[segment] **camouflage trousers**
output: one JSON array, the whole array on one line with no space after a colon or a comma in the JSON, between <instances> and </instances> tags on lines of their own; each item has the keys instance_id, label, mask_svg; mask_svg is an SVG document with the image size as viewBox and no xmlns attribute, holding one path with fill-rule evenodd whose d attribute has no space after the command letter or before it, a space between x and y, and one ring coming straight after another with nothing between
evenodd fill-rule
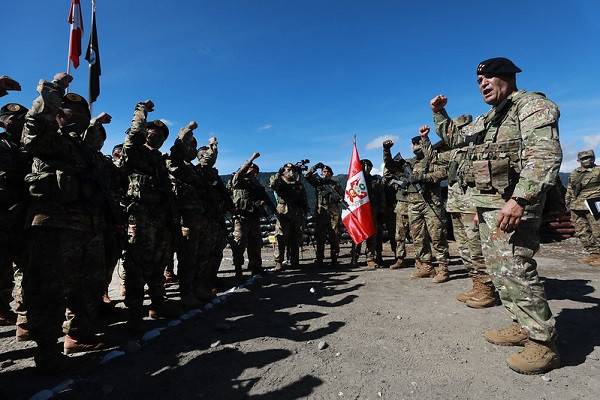
<instances>
[{"instance_id":1,"label":"camouflage trousers","mask_svg":"<svg viewBox=\"0 0 600 400\"><path fill-rule=\"evenodd\" d=\"M126 273L125 280L126 294L125 303L130 311L130 318L136 319L141 316L144 294L144 285L148 284L148 293L153 304L162 304L165 295L163 270L167 262L171 237L171 222L166 212L147 205L140 204L130 208L128 220L128 241L124 264Z\"/></svg>"},{"instance_id":2,"label":"camouflage trousers","mask_svg":"<svg viewBox=\"0 0 600 400\"><path fill-rule=\"evenodd\" d=\"M479 229L474 220L476 213L468 213L450 212L453 227L454 235L457 247L464 266L468 269L470 275L479 274L483 274L487 275L485 261L483 256L481 242L479 234Z\"/></svg>"},{"instance_id":3,"label":"camouflage trousers","mask_svg":"<svg viewBox=\"0 0 600 400\"><path fill-rule=\"evenodd\" d=\"M408 210L406 202L397 202L395 210L395 240L396 244L395 253L396 258L401 259L406 258L406 240L410 233L410 228L408 216Z\"/></svg>"},{"instance_id":4,"label":"camouflage trousers","mask_svg":"<svg viewBox=\"0 0 600 400\"><path fill-rule=\"evenodd\" d=\"M274 260L279 263L283 262L286 255L286 249L288 250L291 264L296 267L299 263L299 250L302 242L304 222L304 215L301 209L297 207L288 207L288 212L285 214L279 214L277 217L275 232L276 241L274 253Z\"/></svg>"},{"instance_id":5,"label":"camouflage trousers","mask_svg":"<svg viewBox=\"0 0 600 400\"><path fill-rule=\"evenodd\" d=\"M397 243L395 238L396 226L396 215L393 208L385 207L385 211L379 216L378 221L376 228L377 241L376 243L377 249L376 251L377 255L381 256L383 249L383 243L389 241L393 253L396 254ZM384 230L388 231L387 232L387 237L384 236Z\"/></svg>"},{"instance_id":6,"label":"camouflage trousers","mask_svg":"<svg viewBox=\"0 0 600 400\"><path fill-rule=\"evenodd\" d=\"M25 313L22 298L22 289L21 285L22 279L22 264L25 260L25 245L26 241L24 229L23 229L25 217L20 213L4 211L0 211L0 311L6 312L10 311L12 301L13 309L19 316L17 323L21 325L26 322Z\"/></svg>"},{"instance_id":7,"label":"camouflage trousers","mask_svg":"<svg viewBox=\"0 0 600 400\"><path fill-rule=\"evenodd\" d=\"M210 231L208 230L209 222L207 217L201 213L195 210L180 210L180 232L176 235L177 261L180 294L185 295L193 295L197 285L202 284L202 279L200 275L200 269L201 265L205 260L205 255L201 251L202 244L206 239ZM204 286L209 286L206 281Z\"/></svg>"},{"instance_id":8,"label":"camouflage trousers","mask_svg":"<svg viewBox=\"0 0 600 400\"><path fill-rule=\"evenodd\" d=\"M97 314L104 288L104 253L103 234L99 232L40 226L29 227L28 257L23 273L23 296L25 303L29 333L32 339L39 343L54 343L62 334L61 329L69 335L78 338L93 334L92 326ZM67 321L65 322L65 311L68 307Z\"/></svg>"},{"instance_id":9,"label":"camouflage trousers","mask_svg":"<svg viewBox=\"0 0 600 400\"><path fill-rule=\"evenodd\" d=\"M377 232L362 242L357 244L353 248L354 255L353 256L353 263L357 262L362 250L362 244L365 243L366 247L366 262L374 261L378 258L377 249ZM378 220L377 216L374 212L372 215L373 222L375 227L379 226L378 225ZM381 257L381 254L378 255Z\"/></svg>"},{"instance_id":10,"label":"camouflage trousers","mask_svg":"<svg viewBox=\"0 0 600 400\"><path fill-rule=\"evenodd\" d=\"M555 337L555 321L550 310L543 285L540 280L537 271L537 264L533 257L539 248L539 240L538 231L541 221L539 216L523 219L518 227L514 232L508 233L501 231L495 224L501 210L482 208L478 207L479 227L483 253L491 279L499 294L502 303L513 319L519 323L529 334L533 340L547 341Z\"/></svg>"},{"instance_id":11,"label":"camouflage trousers","mask_svg":"<svg viewBox=\"0 0 600 400\"><path fill-rule=\"evenodd\" d=\"M261 254L262 242L262 234L260 226L260 216L256 214L248 215L236 215L234 218L233 243L232 250L233 258L233 262L236 268L236 271L240 271L244 263L244 253L247 249L248 259L248 269L252 271L259 270L262 266L262 258Z\"/></svg>"},{"instance_id":12,"label":"camouflage trousers","mask_svg":"<svg viewBox=\"0 0 600 400\"><path fill-rule=\"evenodd\" d=\"M429 205L424 200L420 201L411 201L408 205L408 216L411 236L413 240L413 244L415 253L415 260L424 263L432 263L434 256L439 264L448 264L449 252L447 238L446 222L442 207L434 204Z\"/></svg>"},{"instance_id":13,"label":"camouflage trousers","mask_svg":"<svg viewBox=\"0 0 600 400\"><path fill-rule=\"evenodd\" d=\"M575 227L575 235L580 241L587 252L591 254L600 254L600 221L595 220L592 214L587 210L571 210L571 220Z\"/></svg>"},{"instance_id":14,"label":"camouflage trousers","mask_svg":"<svg viewBox=\"0 0 600 400\"><path fill-rule=\"evenodd\" d=\"M340 247L339 243L341 218L339 212L335 213L318 211L315 217L315 230L316 252L316 259L322 261L324 258L325 244L328 238L330 245L330 256L332 260L337 259L339 253Z\"/></svg>"},{"instance_id":15,"label":"camouflage trousers","mask_svg":"<svg viewBox=\"0 0 600 400\"><path fill-rule=\"evenodd\" d=\"M207 217L207 225L206 232L203 236L200 242L200 246L198 252L200 260L199 273L193 287L202 287L207 290L215 288L217 275L223 256L223 251L227 244L227 229L225 225L224 217L219 215L215 215Z\"/></svg>"}]
</instances>

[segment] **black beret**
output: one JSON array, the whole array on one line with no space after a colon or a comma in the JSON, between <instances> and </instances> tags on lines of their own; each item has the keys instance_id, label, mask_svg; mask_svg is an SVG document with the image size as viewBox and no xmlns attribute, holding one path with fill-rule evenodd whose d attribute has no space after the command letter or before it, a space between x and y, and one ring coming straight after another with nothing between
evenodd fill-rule
<instances>
[{"instance_id":1,"label":"black beret","mask_svg":"<svg viewBox=\"0 0 600 400\"><path fill-rule=\"evenodd\" d=\"M260 170L259 166L253 163L251 163L248 168L249 169L255 169L258 174L260 171Z\"/></svg>"},{"instance_id":2,"label":"black beret","mask_svg":"<svg viewBox=\"0 0 600 400\"><path fill-rule=\"evenodd\" d=\"M421 136L416 136L411 139L413 146L414 144L418 144L420 143L422 139Z\"/></svg>"},{"instance_id":3,"label":"black beret","mask_svg":"<svg viewBox=\"0 0 600 400\"><path fill-rule=\"evenodd\" d=\"M61 108L71 109L72 106L77 106L81 107L85 109L88 116L91 118L91 114L89 108L88 102L81 96L77 94L73 93L67 93L62 99Z\"/></svg>"},{"instance_id":4,"label":"black beret","mask_svg":"<svg viewBox=\"0 0 600 400\"><path fill-rule=\"evenodd\" d=\"M512 61L506 58L500 57L492 58L483 61L477 66L476 73L478 75L488 74L492 75L503 74L509 74L522 72L522 70L515 65Z\"/></svg>"},{"instance_id":5,"label":"black beret","mask_svg":"<svg viewBox=\"0 0 600 400\"><path fill-rule=\"evenodd\" d=\"M122 150L123 148L123 144L118 144L114 146L112 151L114 154L115 150Z\"/></svg>"},{"instance_id":6,"label":"black beret","mask_svg":"<svg viewBox=\"0 0 600 400\"><path fill-rule=\"evenodd\" d=\"M0 116L10 115L14 115L19 116L25 114L29 110L25 107L19 104L15 103L9 103L0 108Z\"/></svg>"},{"instance_id":7,"label":"black beret","mask_svg":"<svg viewBox=\"0 0 600 400\"><path fill-rule=\"evenodd\" d=\"M154 120L147 123L147 129L153 128L157 128L163 131L165 138L167 138L169 134L169 130L167 126L162 121L157 119L158 120Z\"/></svg>"},{"instance_id":8,"label":"black beret","mask_svg":"<svg viewBox=\"0 0 600 400\"><path fill-rule=\"evenodd\" d=\"M322 169L323 170L328 170L332 173L330 174L333 174L333 171L331 167L327 165L324 165Z\"/></svg>"},{"instance_id":9,"label":"black beret","mask_svg":"<svg viewBox=\"0 0 600 400\"><path fill-rule=\"evenodd\" d=\"M295 165L291 163L287 163L285 164L284 164L282 168L294 168L295 166Z\"/></svg>"},{"instance_id":10,"label":"black beret","mask_svg":"<svg viewBox=\"0 0 600 400\"><path fill-rule=\"evenodd\" d=\"M361 164L364 165L368 166L372 168L373 167L373 163L368 159L361 159Z\"/></svg>"}]
</instances>

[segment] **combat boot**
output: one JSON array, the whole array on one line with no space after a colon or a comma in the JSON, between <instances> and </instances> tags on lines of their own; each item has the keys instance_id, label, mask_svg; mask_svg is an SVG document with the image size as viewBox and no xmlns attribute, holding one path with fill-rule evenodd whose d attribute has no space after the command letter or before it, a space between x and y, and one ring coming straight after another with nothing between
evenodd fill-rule
<instances>
[{"instance_id":1,"label":"combat boot","mask_svg":"<svg viewBox=\"0 0 600 400\"><path fill-rule=\"evenodd\" d=\"M438 267L437 274L432 278L432 282L436 283L440 283L447 282L449 279L449 272L447 264L439 264Z\"/></svg>"},{"instance_id":2,"label":"combat boot","mask_svg":"<svg viewBox=\"0 0 600 400\"><path fill-rule=\"evenodd\" d=\"M597 267L600 266L600 255L596 254L594 254L596 257L592 259L592 260L588 262L589 265Z\"/></svg>"},{"instance_id":3,"label":"combat boot","mask_svg":"<svg viewBox=\"0 0 600 400\"><path fill-rule=\"evenodd\" d=\"M29 341L31 340L28 329L24 326L18 325L16 325L16 341L18 342Z\"/></svg>"},{"instance_id":4,"label":"combat boot","mask_svg":"<svg viewBox=\"0 0 600 400\"><path fill-rule=\"evenodd\" d=\"M338 262L337 257L332 257L330 263L330 267L333 268L339 268L340 266L340 264Z\"/></svg>"},{"instance_id":5,"label":"combat boot","mask_svg":"<svg viewBox=\"0 0 600 400\"><path fill-rule=\"evenodd\" d=\"M63 354L58 350L56 342L52 342L42 343L38 342L36 351L34 358L36 369L41 373L47 375L56 374L62 372L70 367L70 358Z\"/></svg>"},{"instance_id":6,"label":"combat boot","mask_svg":"<svg viewBox=\"0 0 600 400\"><path fill-rule=\"evenodd\" d=\"M198 300L202 302L209 301L215 298L216 298L216 294L211 291L205 290L207 289L205 289L199 288L195 289L195 296Z\"/></svg>"},{"instance_id":7,"label":"combat boot","mask_svg":"<svg viewBox=\"0 0 600 400\"><path fill-rule=\"evenodd\" d=\"M181 294L181 302L184 306L185 308L189 309L193 309L201 307L202 305L201 301L195 296L195 293L189 292L190 293Z\"/></svg>"},{"instance_id":8,"label":"combat boot","mask_svg":"<svg viewBox=\"0 0 600 400\"><path fill-rule=\"evenodd\" d=\"M433 278L437 274L435 269L431 264L427 263L422 263L420 261L418 265L419 271L415 272L410 275L411 278Z\"/></svg>"},{"instance_id":9,"label":"combat boot","mask_svg":"<svg viewBox=\"0 0 600 400\"><path fill-rule=\"evenodd\" d=\"M397 258L394 264L393 264L388 268L392 269L392 270L401 268L405 266L404 261L402 258Z\"/></svg>"},{"instance_id":10,"label":"combat boot","mask_svg":"<svg viewBox=\"0 0 600 400\"><path fill-rule=\"evenodd\" d=\"M149 317L153 319L166 318L178 318L184 312L180 308L170 301L163 301L156 304L150 304Z\"/></svg>"},{"instance_id":11,"label":"combat boot","mask_svg":"<svg viewBox=\"0 0 600 400\"><path fill-rule=\"evenodd\" d=\"M110 347L110 345L103 342L94 336L91 336L84 339L76 339L66 334L64 342L64 354L73 354L75 353L92 351L104 349Z\"/></svg>"},{"instance_id":12,"label":"combat boot","mask_svg":"<svg viewBox=\"0 0 600 400\"><path fill-rule=\"evenodd\" d=\"M553 339L545 342L528 339L525 343L524 349L518 352L511 354L506 360L508 366L514 371L523 374L531 375L534 374L540 374L559 367L560 365L560 359Z\"/></svg>"},{"instance_id":13,"label":"combat boot","mask_svg":"<svg viewBox=\"0 0 600 400\"><path fill-rule=\"evenodd\" d=\"M173 272L169 270L165 270L164 273L165 281L165 285L170 285L175 283L178 282L178 278L176 274Z\"/></svg>"},{"instance_id":14,"label":"combat boot","mask_svg":"<svg viewBox=\"0 0 600 400\"><path fill-rule=\"evenodd\" d=\"M379 267L377 263L372 259L369 260L368 259L366 263L369 270L375 270Z\"/></svg>"},{"instance_id":15,"label":"combat boot","mask_svg":"<svg viewBox=\"0 0 600 400\"><path fill-rule=\"evenodd\" d=\"M315 267L320 268L324 267L323 266L323 260L321 259L316 259L314 263Z\"/></svg>"},{"instance_id":16,"label":"combat boot","mask_svg":"<svg viewBox=\"0 0 600 400\"><path fill-rule=\"evenodd\" d=\"M494 287L491 281L487 282L482 282L478 285L478 289L474 295L465 302L468 307L480 309L482 308L493 307L499 305L499 301Z\"/></svg>"},{"instance_id":17,"label":"combat boot","mask_svg":"<svg viewBox=\"0 0 600 400\"><path fill-rule=\"evenodd\" d=\"M282 263L280 262L276 262L275 264L274 271L282 271L283 269Z\"/></svg>"},{"instance_id":18,"label":"combat boot","mask_svg":"<svg viewBox=\"0 0 600 400\"><path fill-rule=\"evenodd\" d=\"M472 276L473 286L469 291L462 293L460 293L456 294L456 297L459 301L464 303L472 297L480 290L479 285L480 287L481 283L477 275L473 275L475 276Z\"/></svg>"},{"instance_id":19,"label":"combat boot","mask_svg":"<svg viewBox=\"0 0 600 400\"><path fill-rule=\"evenodd\" d=\"M517 322L513 322L512 324L502 329L498 330L494 330L488 331L484 333L484 338L489 342L493 344L504 346L523 346L528 339L528 334Z\"/></svg>"},{"instance_id":20,"label":"combat boot","mask_svg":"<svg viewBox=\"0 0 600 400\"><path fill-rule=\"evenodd\" d=\"M596 260L600 255L596 253L591 253L591 254L586 257L587 258L579 259L578 262L583 263L589 263Z\"/></svg>"}]
</instances>

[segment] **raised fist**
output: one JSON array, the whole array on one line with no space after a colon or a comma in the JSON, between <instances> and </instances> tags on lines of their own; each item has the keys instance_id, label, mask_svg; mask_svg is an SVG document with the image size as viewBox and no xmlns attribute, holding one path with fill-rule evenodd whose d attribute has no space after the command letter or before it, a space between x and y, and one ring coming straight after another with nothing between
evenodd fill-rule
<instances>
[{"instance_id":1,"label":"raised fist","mask_svg":"<svg viewBox=\"0 0 600 400\"><path fill-rule=\"evenodd\" d=\"M55 81L59 84L64 88L67 88L72 80L73 82L73 77L70 75L64 72L59 72L61 73L56 73L53 79Z\"/></svg>"},{"instance_id":2,"label":"raised fist","mask_svg":"<svg viewBox=\"0 0 600 400\"><path fill-rule=\"evenodd\" d=\"M436 113L440 111L444 108L448 101L448 99L443 95L439 95L435 97L430 101L430 106L433 112Z\"/></svg>"}]
</instances>

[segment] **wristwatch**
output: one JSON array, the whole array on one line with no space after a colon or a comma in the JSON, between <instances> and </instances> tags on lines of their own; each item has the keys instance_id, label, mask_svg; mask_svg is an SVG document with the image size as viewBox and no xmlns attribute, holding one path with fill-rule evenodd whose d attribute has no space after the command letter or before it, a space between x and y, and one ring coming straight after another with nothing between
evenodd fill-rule
<instances>
[{"instance_id":1,"label":"wristwatch","mask_svg":"<svg viewBox=\"0 0 600 400\"><path fill-rule=\"evenodd\" d=\"M527 199L520 197L514 197L510 198L513 199L519 206L524 207L530 204L530 203Z\"/></svg>"}]
</instances>

